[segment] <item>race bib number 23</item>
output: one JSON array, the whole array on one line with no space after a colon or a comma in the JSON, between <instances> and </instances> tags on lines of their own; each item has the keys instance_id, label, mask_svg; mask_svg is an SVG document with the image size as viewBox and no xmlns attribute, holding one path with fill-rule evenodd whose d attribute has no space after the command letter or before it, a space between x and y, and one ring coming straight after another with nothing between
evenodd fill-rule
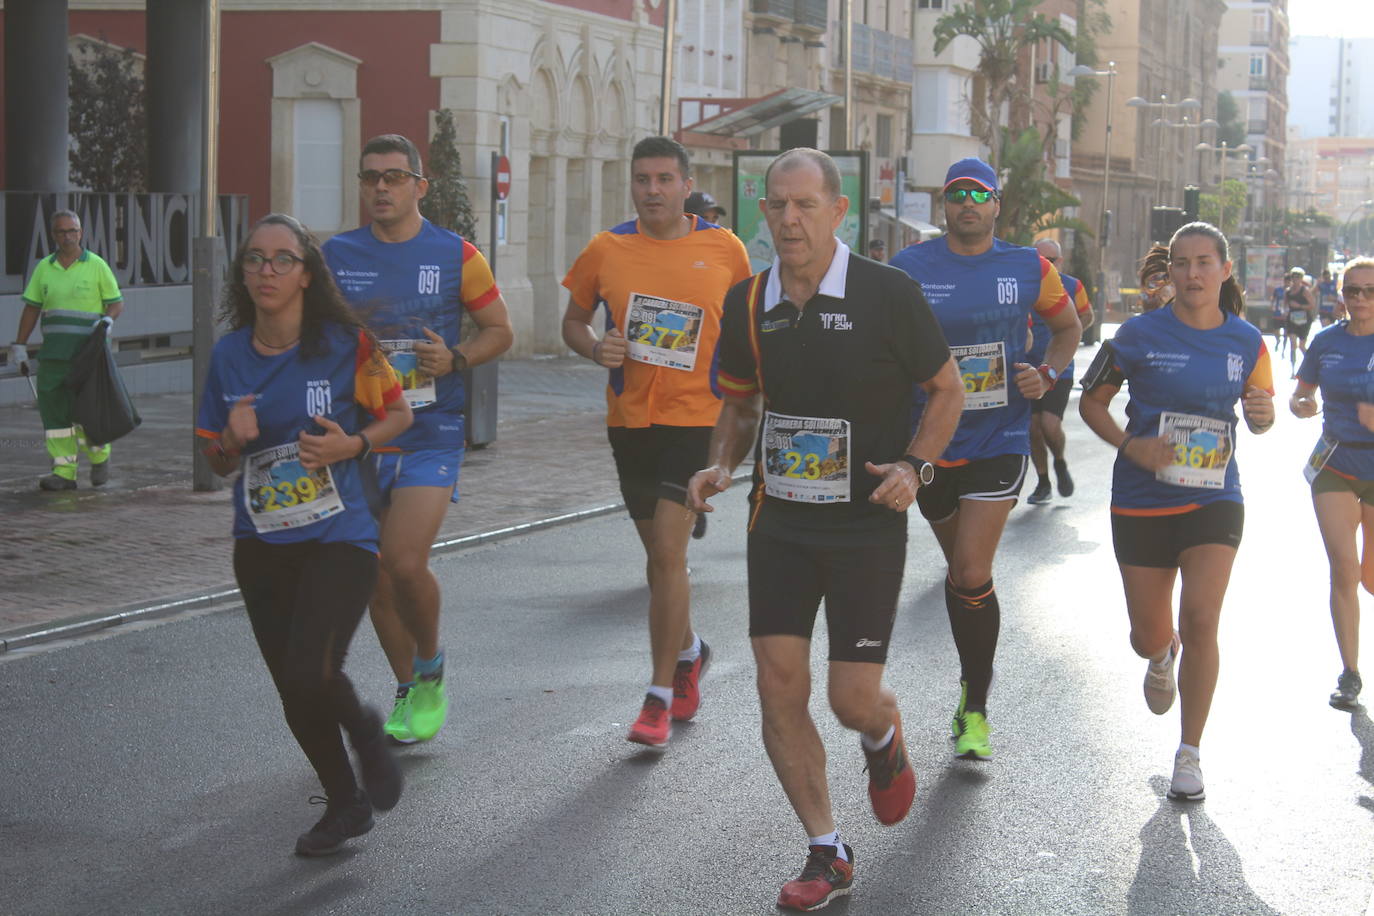
<instances>
[{"instance_id":1,"label":"race bib number 23","mask_svg":"<svg viewBox=\"0 0 1374 916\"><path fill-rule=\"evenodd\" d=\"M768 411L764 419L763 448L765 492L770 496L794 502L813 503L848 502L850 498L850 424L848 420L789 416Z\"/></svg>"}]
</instances>

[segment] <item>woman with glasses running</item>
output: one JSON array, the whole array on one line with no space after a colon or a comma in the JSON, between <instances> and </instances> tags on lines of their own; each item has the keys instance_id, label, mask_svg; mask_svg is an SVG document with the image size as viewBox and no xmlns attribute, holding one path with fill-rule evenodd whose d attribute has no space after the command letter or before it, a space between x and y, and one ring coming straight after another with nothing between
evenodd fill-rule
<instances>
[{"instance_id":1,"label":"woman with glasses running","mask_svg":"<svg viewBox=\"0 0 1374 916\"><path fill-rule=\"evenodd\" d=\"M1169 794L1176 799L1201 800L1204 796L1199 746L1212 701L1219 669L1217 635L1220 612L1243 527L1243 507L1238 470L1234 458L1238 401L1251 432L1265 432L1273 423L1271 365L1261 332L1243 319L1244 297L1233 275L1225 237L1212 225L1195 221L1177 230L1169 245L1169 274L1177 296L1171 304L1129 319L1103 347L1085 378L1079 414L1093 431L1119 451L1113 473L1112 512L1113 541L1123 583L1134 651L1148 662L1143 692L1149 709L1160 716L1171 708L1176 692L1182 694L1181 734ZM1129 378L1128 427L1123 431L1109 412L1110 402ZM1181 575L1182 587L1176 632L1172 602L1175 580ZM1176 691L1173 665L1182 656Z\"/></svg>"},{"instance_id":2,"label":"woman with glasses running","mask_svg":"<svg viewBox=\"0 0 1374 916\"><path fill-rule=\"evenodd\" d=\"M1362 684L1358 666L1359 632L1359 585L1374 591L1374 553L1368 541L1374 534L1374 258L1362 257L1348 263L1340 283L1348 317L1321 331L1312 341L1298 372L1298 383L1288 406L1298 418L1310 418L1318 413L1317 390L1324 408L1323 430L1304 470L1311 487L1313 505L1330 564L1330 610L1343 669L1328 702L1338 709L1357 709ZM1363 566L1356 545L1356 530L1363 527L1365 534Z\"/></svg>"},{"instance_id":3,"label":"woman with glasses running","mask_svg":"<svg viewBox=\"0 0 1374 916\"><path fill-rule=\"evenodd\" d=\"M326 793L324 817L295 843L298 855L326 855L373 827L373 809L388 810L400 799L401 774L384 741L381 715L361 705L341 666L376 579L378 528L364 497L358 460L408 427L412 416L391 367L341 297L313 236L293 217L273 213L255 224L232 264L221 315L231 329L215 346L198 417L196 434L212 442L205 455L221 477L240 470L234 486L234 572L256 640L281 699L287 723L317 773ZM340 730L347 730L359 759L365 791L359 789Z\"/></svg>"}]
</instances>

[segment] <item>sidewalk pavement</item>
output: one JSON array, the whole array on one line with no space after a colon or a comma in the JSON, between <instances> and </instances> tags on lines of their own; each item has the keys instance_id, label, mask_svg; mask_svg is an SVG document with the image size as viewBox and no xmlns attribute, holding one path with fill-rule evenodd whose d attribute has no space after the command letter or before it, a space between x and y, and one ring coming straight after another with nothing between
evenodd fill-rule
<instances>
[{"instance_id":1,"label":"sidewalk pavement","mask_svg":"<svg viewBox=\"0 0 1374 916\"><path fill-rule=\"evenodd\" d=\"M228 598L233 589L230 488L202 493L191 490L193 410L190 393L137 398L143 426L113 445L111 482L99 490L89 488L87 459L82 455L78 491L40 493L36 480L50 470L40 419L34 406L0 408L0 556L4 571L0 597L0 652L56 635L74 635L81 623L93 629L113 624L113 615L169 612ZM454 548L515 527L618 509L620 497L604 426L604 370L577 358L532 358L502 361L499 372L497 440L483 449L469 450L459 476L460 503L450 506L438 540Z\"/></svg>"}]
</instances>

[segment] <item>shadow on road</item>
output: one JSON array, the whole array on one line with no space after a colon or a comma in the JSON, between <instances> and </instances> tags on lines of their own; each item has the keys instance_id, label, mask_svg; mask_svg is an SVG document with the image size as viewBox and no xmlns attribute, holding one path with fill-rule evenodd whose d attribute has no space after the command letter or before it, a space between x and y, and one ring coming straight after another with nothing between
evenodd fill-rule
<instances>
[{"instance_id":1,"label":"shadow on road","mask_svg":"<svg viewBox=\"0 0 1374 916\"><path fill-rule=\"evenodd\" d=\"M1351 715L1351 730L1361 745L1361 754L1358 773L1374 787L1374 720L1371 720L1366 709L1362 706ZM1367 810L1374 814L1374 796L1362 795L1357 802Z\"/></svg>"},{"instance_id":2,"label":"shadow on road","mask_svg":"<svg viewBox=\"0 0 1374 916\"><path fill-rule=\"evenodd\" d=\"M1131 914L1184 913L1240 913L1278 916L1279 912L1264 901L1248 886L1239 855L1224 834L1208 816L1202 803L1175 802L1167 797L1168 779L1156 775L1149 782L1160 799L1160 807L1140 831L1141 853L1136 875L1127 895L1127 912Z\"/></svg>"}]
</instances>

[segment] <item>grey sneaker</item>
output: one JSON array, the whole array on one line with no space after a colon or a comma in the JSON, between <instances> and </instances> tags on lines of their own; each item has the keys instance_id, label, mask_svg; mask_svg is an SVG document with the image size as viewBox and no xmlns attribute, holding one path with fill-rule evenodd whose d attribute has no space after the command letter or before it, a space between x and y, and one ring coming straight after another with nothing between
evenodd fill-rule
<instances>
[{"instance_id":1,"label":"grey sneaker","mask_svg":"<svg viewBox=\"0 0 1374 916\"><path fill-rule=\"evenodd\" d=\"M1346 668L1338 678L1337 689L1330 695L1329 702L1332 707L1339 709L1356 709L1360 705L1358 697L1362 687L1362 683L1359 673Z\"/></svg>"},{"instance_id":2,"label":"grey sneaker","mask_svg":"<svg viewBox=\"0 0 1374 916\"><path fill-rule=\"evenodd\" d=\"M1164 715L1172 707L1177 691L1174 670L1181 644L1179 635L1175 632L1171 645L1168 660L1162 665L1157 665L1152 661L1147 662L1147 669L1143 687L1145 699L1149 709L1157 715Z\"/></svg>"},{"instance_id":3,"label":"grey sneaker","mask_svg":"<svg viewBox=\"0 0 1374 916\"><path fill-rule=\"evenodd\" d=\"M1191 801L1202 801L1205 797L1205 792L1200 765L1199 757L1189 750L1181 748L1176 752L1173 774L1168 797L1176 800Z\"/></svg>"},{"instance_id":4,"label":"grey sneaker","mask_svg":"<svg viewBox=\"0 0 1374 916\"><path fill-rule=\"evenodd\" d=\"M93 487L99 487L103 486L108 482L110 474L110 461L107 459L106 461L98 464L93 464L90 469L90 482Z\"/></svg>"}]
</instances>

